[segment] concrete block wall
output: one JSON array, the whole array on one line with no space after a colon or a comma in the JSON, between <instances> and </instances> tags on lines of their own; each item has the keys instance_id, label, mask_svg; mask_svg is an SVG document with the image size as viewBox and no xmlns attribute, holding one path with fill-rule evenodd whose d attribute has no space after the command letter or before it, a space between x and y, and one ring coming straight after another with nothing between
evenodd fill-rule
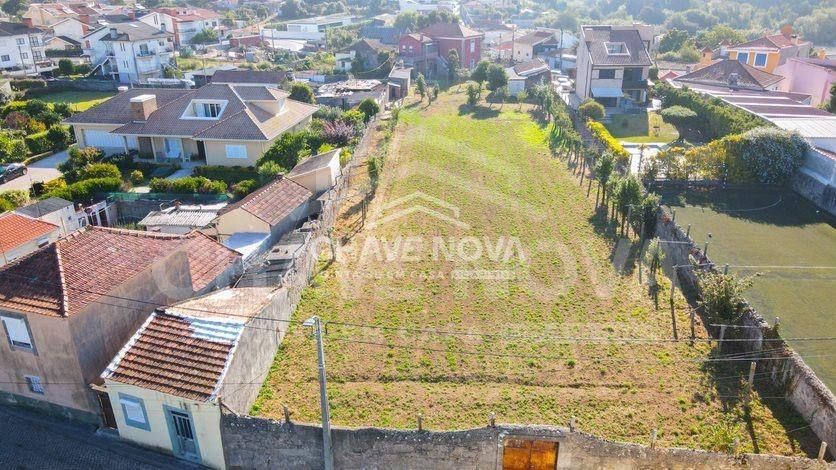
<instances>
[{"instance_id":1,"label":"concrete block wall","mask_svg":"<svg viewBox=\"0 0 836 470\"><path fill-rule=\"evenodd\" d=\"M836 468L834 464L827 465L810 459L750 454L734 455L685 449L664 449L609 441L563 428L550 426L524 426L500 424L496 426L455 431L429 431L332 427L334 465L338 469L489 469L502 470L503 444L507 438L554 441L558 443L557 468L624 469L672 468L677 469L797 469ZM225 460L229 469L319 469L323 465L321 428L316 425L289 423L225 413L221 420Z\"/></svg>"}]
</instances>

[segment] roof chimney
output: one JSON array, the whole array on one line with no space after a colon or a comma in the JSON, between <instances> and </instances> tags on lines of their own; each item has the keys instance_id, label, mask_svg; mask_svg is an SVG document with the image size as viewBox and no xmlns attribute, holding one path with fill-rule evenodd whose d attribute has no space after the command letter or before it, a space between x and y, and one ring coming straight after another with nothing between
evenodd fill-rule
<instances>
[{"instance_id":1,"label":"roof chimney","mask_svg":"<svg viewBox=\"0 0 836 470\"><path fill-rule=\"evenodd\" d=\"M788 24L785 24L785 25L781 27L780 32L783 36L789 38L793 33L793 29L792 25Z\"/></svg>"},{"instance_id":2,"label":"roof chimney","mask_svg":"<svg viewBox=\"0 0 836 470\"><path fill-rule=\"evenodd\" d=\"M132 119L138 121L146 121L152 112L153 113L157 108L157 103L156 96L151 94L143 94L130 99L130 106Z\"/></svg>"},{"instance_id":3,"label":"roof chimney","mask_svg":"<svg viewBox=\"0 0 836 470\"><path fill-rule=\"evenodd\" d=\"M111 27L109 30L109 35L110 39L117 39L118 35L118 32L116 28Z\"/></svg>"},{"instance_id":4,"label":"roof chimney","mask_svg":"<svg viewBox=\"0 0 836 470\"><path fill-rule=\"evenodd\" d=\"M731 73L730 72L728 80L730 88L735 88L738 86L739 78L739 74L737 73Z\"/></svg>"},{"instance_id":5,"label":"roof chimney","mask_svg":"<svg viewBox=\"0 0 836 470\"><path fill-rule=\"evenodd\" d=\"M27 18L23 17L25 18L21 18L21 23L25 26L29 28L33 28L34 27L33 20L32 18Z\"/></svg>"}]
</instances>

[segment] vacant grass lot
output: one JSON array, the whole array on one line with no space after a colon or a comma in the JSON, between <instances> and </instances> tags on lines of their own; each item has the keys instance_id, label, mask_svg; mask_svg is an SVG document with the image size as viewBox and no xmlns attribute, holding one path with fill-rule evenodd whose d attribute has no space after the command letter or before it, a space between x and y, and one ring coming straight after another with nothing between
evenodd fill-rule
<instances>
[{"instance_id":1,"label":"vacant grass lot","mask_svg":"<svg viewBox=\"0 0 836 470\"><path fill-rule=\"evenodd\" d=\"M709 240L709 256L720 265L731 264L730 271L743 276L757 275L746 295L748 301L771 323L779 315L784 336L790 338L826 336L836 325L833 314L836 288L836 220L799 195L789 190L774 189L748 190L693 190L669 190L662 193L665 203L676 210L677 222L684 226L691 224L692 238L699 243ZM816 372L819 377L832 390L836 389L836 361L832 361L835 348L832 342L796 341L792 346Z\"/></svg>"},{"instance_id":2,"label":"vacant grass lot","mask_svg":"<svg viewBox=\"0 0 836 470\"><path fill-rule=\"evenodd\" d=\"M711 348L705 343L623 343L606 338L671 338L670 311L654 309L634 274L619 275L610 260L614 237L563 162L552 158L544 141L545 130L516 104L473 112L464 105L464 92L449 91L428 107L414 105L402 111L379 188L369 208L369 219L361 229L359 205L346 208L335 235L346 242L336 262L326 263L305 293L294 318L299 321L318 314L328 323L325 349L332 420L337 424L414 428L419 414L428 429L451 429L486 425L492 411L500 422L565 424L575 415L581 430L614 439L648 443L651 430L658 427L663 444L726 450L733 438L740 438L742 449L789 454L805 453L806 428L789 435L784 431L804 424L772 398L755 399L751 414L746 414L739 403L740 375L735 368L705 366ZM295 420L313 422L320 420L315 347L302 326L292 325L252 413L281 419L283 405L289 406ZM677 315L680 338L687 336L687 310L680 304ZM572 338L604 338L593 343ZM775 392L758 390L765 397Z\"/></svg>"},{"instance_id":3,"label":"vacant grass lot","mask_svg":"<svg viewBox=\"0 0 836 470\"><path fill-rule=\"evenodd\" d=\"M71 104L76 111L84 111L105 101L116 94L115 92L78 91L66 91L49 94L38 98L43 101L50 103L58 103L63 102Z\"/></svg>"},{"instance_id":4,"label":"vacant grass lot","mask_svg":"<svg viewBox=\"0 0 836 470\"><path fill-rule=\"evenodd\" d=\"M675 127L664 122L661 116L655 112L650 113L630 114L624 114L611 116L610 122L606 124L607 128L614 137L625 142L638 143L666 143L671 142L679 138L679 134Z\"/></svg>"}]
</instances>

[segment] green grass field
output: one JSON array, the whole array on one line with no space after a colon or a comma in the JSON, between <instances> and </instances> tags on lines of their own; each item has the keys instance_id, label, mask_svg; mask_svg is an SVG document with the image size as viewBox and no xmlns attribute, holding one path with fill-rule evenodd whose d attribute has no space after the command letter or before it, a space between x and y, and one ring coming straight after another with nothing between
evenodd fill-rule
<instances>
[{"instance_id":1,"label":"green grass field","mask_svg":"<svg viewBox=\"0 0 836 470\"><path fill-rule=\"evenodd\" d=\"M115 92L78 91L77 91L66 91L49 94L39 97L40 100L50 103L56 103L63 102L71 104L76 111L84 111L100 103L105 101L116 94Z\"/></svg>"},{"instance_id":2,"label":"green grass field","mask_svg":"<svg viewBox=\"0 0 836 470\"><path fill-rule=\"evenodd\" d=\"M672 190L663 192L663 201L676 211L677 223L684 227L691 223L692 239L701 244L709 240L709 257L719 265L731 264L730 271L743 276L757 275L746 296L759 313L772 323L777 315L781 320L781 328L785 337L811 337L827 335L836 329L833 311L836 289L836 220L794 192L787 190L764 189L760 190ZM832 356L836 351L832 342L817 343L797 341L792 345L831 390L836 389L836 363Z\"/></svg>"},{"instance_id":3,"label":"green grass field","mask_svg":"<svg viewBox=\"0 0 836 470\"><path fill-rule=\"evenodd\" d=\"M673 141L679 138L679 134L674 126L664 122L658 113L652 112L651 113L629 114L623 114L611 116L610 121L605 126L615 138L628 142L635 143L655 143L660 142L665 143Z\"/></svg>"},{"instance_id":4,"label":"green grass field","mask_svg":"<svg viewBox=\"0 0 836 470\"><path fill-rule=\"evenodd\" d=\"M414 428L419 414L428 429L452 429L485 426L492 411L500 422L565 425L575 415L581 430L611 439L647 443L653 428L659 428L662 444L724 450L737 437L743 450L804 455L816 444L805 429L789 434L785 431L805 424L778 400L756 398L751 414L744 413L739 398L742 373L736 366L715 368L700 362L712 353L707 343L623 343L606 338L672 338L671 313L666 309L656 310L632 271L621 275L610 260L616 236L562 162L550 156L545 140L546 130L531 117L528 106L480 106L475 112L464 105L464 92L448 91L429 107L411 105L402 111L377 192L368 209L369 220L361 224L359 205L346 207L333 234L345 242L335 263L323 263L293 317L299 321L318 314L328 323L325 341L332 420L341 425ZM314 422L320 420L315 347L304 328L293 324L251 412L280 419L286 404L297 421ZM680 297L676 314L680 338L687 335L687 309ZM757 397L774 395L774 391L758 388ZM349 193L362 192L362 183L355 182ZM605 338L602 342L576 341L580 338Z\"/></svg>"}]
</instances>

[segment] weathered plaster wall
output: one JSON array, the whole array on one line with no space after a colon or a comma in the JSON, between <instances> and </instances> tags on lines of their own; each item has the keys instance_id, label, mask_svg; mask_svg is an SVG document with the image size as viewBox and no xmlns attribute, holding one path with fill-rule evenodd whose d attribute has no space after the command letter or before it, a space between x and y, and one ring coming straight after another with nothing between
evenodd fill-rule
<instances>
[{"instance_id":1,"label":"weathered plaster wall","mask_svg":"<svg viewBox=\"0 0 836 470\"><path fill-rule=\"evenodd\" d=\"M780 469L829 468L826 464L807 459L747 454L740 456L682 449L654 449L644 446L611 442L567 429L549 426L526 426L499 425L493 427L441 432L368 428L355 429L338 427L331 429L335 469L502 469L503 442L510 437L554 441L558 443L557 468L645 469L654 468L711 469L737 469L741 468ZM221 420L225 459L229 469L313 469L323 467L321 427L312 425L287 423L223 413Z\"/></svg>"}]
</instances>

